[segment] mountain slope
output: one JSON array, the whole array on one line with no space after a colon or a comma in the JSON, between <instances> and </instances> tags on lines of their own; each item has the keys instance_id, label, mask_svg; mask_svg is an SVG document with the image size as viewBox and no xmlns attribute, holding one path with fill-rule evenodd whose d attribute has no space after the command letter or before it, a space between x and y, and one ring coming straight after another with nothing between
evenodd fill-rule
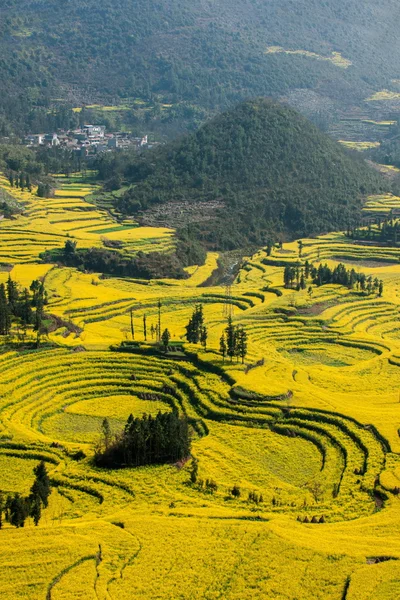
<instances>
[{"instance_id":1,"label":"mountain slope","mask_svg":"<svg viewBox=\"0 0 400 600\"><path fill-rule=\"evenodd\" d=\"M400 52L397 36L400 7L394 0L366 0L361 3L354 0L328 0L323 3L317 0L203 0L195 3L190 0L161 0L145 3L135 0L23 0L7 0L0 9L0 74L4 91L0 104L6 117L14 122L40 126L36 114L44 115L47 107L106 101L118 103L121 98L133 97L146 99L154 95L165 101L194 103L206 109L220 109L254 95L284 94L299 88L317 91L318 98L330 98L342 106L347 103L360 103L374 87L386 87L397 74ZM286 50L310 52L314 55L266 52L272 46L280 46ZM340 52L349 63L331 62L332 52Z\"/></svg>"},{"instance_id":2,"label":"mountain slope","mask_svg":"<svg viewBox=\"0 0 400 600\"><path fill-rule=\"evenodd\" d=\"M267 100L260 99L246 102L212 120L193 134L155 151L144 154L125 167L125 174L134 185L126 192L119 202L119 208L127 213L144 212L145 220L172 218L171 224L185 229L188 224L192 235L217 248L233 248L247 243L262 244L270 237L296 237L345 228L358 220L363 195L379 189L381 179L363 161L352 158L338 144L327 137L294 110Z\"/></svg>"}]
</instances>

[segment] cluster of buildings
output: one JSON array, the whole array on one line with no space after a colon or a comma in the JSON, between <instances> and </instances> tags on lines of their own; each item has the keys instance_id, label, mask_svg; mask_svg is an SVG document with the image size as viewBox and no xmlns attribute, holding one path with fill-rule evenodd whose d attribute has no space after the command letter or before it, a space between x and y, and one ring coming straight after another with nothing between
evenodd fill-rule
<instances>
[{"instance_id":1,"label":"cluster of buildings","mask_svg":"<svg viewBox=\"0 0 400 600\"><path fill-rule=\"evenodd\" d=\"M83 155L95 154L101 152L120 150L131 148L138 150L149 149L157 143L149 144L147 135L143 137L134 137L130 133L122 132L106 133L106 127L99 125L84 125L82 128L69 131L60 131L56 133L28 135L25 139L26 145L30 147L39 147L37 146L68 148L74 150L81 151Z\"/></svg>"}]
</instances>

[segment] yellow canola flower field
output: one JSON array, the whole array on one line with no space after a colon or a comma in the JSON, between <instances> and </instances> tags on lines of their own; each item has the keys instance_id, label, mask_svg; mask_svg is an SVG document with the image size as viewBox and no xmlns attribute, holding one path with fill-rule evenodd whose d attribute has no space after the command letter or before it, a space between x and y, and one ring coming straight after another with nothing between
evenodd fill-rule
<instances>
[{"instance_id":1,"label":"yellow canola flower field","mask_svg":"<svg viewBox=\"0 0 400 600\"><path fill-rule=\"evenodd\" d=\"M47 332L38 351L26 346L36 333L13 330L11 338L3 341L0 356L0 491L28 495L36 462L44 459L53 482L52 496L37 528L29 517L22 530L5 523L0 532L0 597L7 600L72 599L122 600L126 599L329 600L393 600L399 597L400 523L400 325L400 248L357 244L340 232L262 249L239 263L230 291L218 277L220 254L210 251L204 265L187 267L188 279L143 281L84 273L72 268L40 263L39 254L73 239L81 247L102 246L105 239L122 241L124 252L170 251L174 246L174 231L117 221L90 198L97 186L59 176L56 197L47 199L11 188L3 177L0 183L25 209L14 221L0 221L0 283L6 283L9 275L23 288L42 278L47 292ZM156 414L159 410L185 413L193 427L192 453L198 460L198 483L190 483L191 460L179 465L158 465L112 471L96 468L91 460L104 417L108 418L113 435L121 431L129 415ZM383 295L332 284L317 287L308 276L305 290L283 287L284 266L304 268L306 259L316 267L325 263L331 268L340 263L383 282ZM249 334L246 361L220 356L220 340L229 316ZM207 348L185 343L186 325L198 303L202 303L208 332ZM161 300L161 329L169 328L173 342L186 348L186 361L153 350ZM388 214L400 205L394 195L370 197L364 210ZM109 348L132 340L131 317L139 352L116 352ZM233 485L241 489L238 498L231 495Z\"/></svg>"}]
</instances>

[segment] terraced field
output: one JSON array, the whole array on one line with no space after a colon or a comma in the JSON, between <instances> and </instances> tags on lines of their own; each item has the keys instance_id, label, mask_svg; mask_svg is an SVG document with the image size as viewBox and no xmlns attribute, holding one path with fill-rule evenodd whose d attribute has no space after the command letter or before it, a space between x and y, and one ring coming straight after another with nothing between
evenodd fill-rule
<instances>
[{"instance_id":1,"label":"terraced field","mask_svg":"<svg viewBox=\"0 0 400 600\"><path fill-rule=\"evenodd\" d=\"M116 600L148 598L352 600L393 599L400 596L400 503L400 328L399 324L400 249L356 244L340 232L292 244L261 250L243 261L228 297L224 287L204 285L218 266L218 254L210 253L204 266L188 268L188 279L146 281L111 278L37 261L42 248L64 245L68 234L82 246L102 245L102 236L121 236L127 253L150 247L172 248L173 233L116 222L113 216L89 202L92 186L63 181L54 198L44 200L13 190L26 211L14 221L0 221L0 260L10 266L0 273L0 283L10 275L25 288L34 279L43 277L48 296L46 313L53 324L38 351L20 343L15 329L0 353L0 491L27 494L32 483L32 470L39 460L45 461L53 482L53 491L38 528L28 519L24 529L15 529L6 523L0 533L0 596L9 599L87 599ZM191 462L111 471L94 467L92 459L103 419L108 417L113 434L121 431L130 413L138 416L174 410L187 416L193 433L192 452L199 464L199 482L190 484ZM333 266L340 262L384 282L383 296L332 284L319 287L309 281L303 291L283 287L284 266L304 265L305 261ZM196 303L202 303L209 336L207 350L186 343L183 361L156 352L150 326L157 324L160 299L162 328L169 327L174 342L184 343L185 327ZM218 349L229 306L235 325L242 325L248 333L248 354L244 363L222 359ZM392 197L371 197L365 210L390 211L399 199ZM131 342L131 310L139 349L126 342ZM259 504L251 500L253 492L263 497ZM235 498L230 491L238 485L241 495ZM142 326L146 315L147 341Z\"/></svg>"},{"instance_id":2,"label":"terraced field","mask_svg":"<svg viewBox=\"0 0 400 600\"><path fill-rule=\"evenodd\" d=\"M92 247L102 247L108 240L121 242L124 253L135 254L139 251L149 252L154 250L167 252L174 248L173 231L163 228L140 227L134 222L118 222L107 210L99 209L89 196L98 190L95 185L83 183L71 183L65 178L58 178L60 183L53 198L38 198L34 190L31 192L10 187L8 180L0 176L0 186L13 195L24 209L23 214L18 219L18 224L14 221L0 221L0 262L13 264L37 262L41 253L52 248L63 247L67 238L76 241L79 248Z\"/></svg>"}]
</instances>

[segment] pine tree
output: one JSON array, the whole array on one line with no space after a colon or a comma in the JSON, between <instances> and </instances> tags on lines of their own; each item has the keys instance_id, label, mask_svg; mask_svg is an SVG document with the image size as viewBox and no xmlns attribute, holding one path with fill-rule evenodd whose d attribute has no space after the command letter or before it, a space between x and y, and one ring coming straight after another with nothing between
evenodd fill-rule
<instances>
[{"instance_id":1,"label":"pine tree","mask_svg":"<svg viewBox=\"0 0 400 600\"><path fill-rule=\"evenodd\" d=\"M7 298L9 307L12 314L16 315L19 298L19 294L18 289L16 283L12 280L10 274L7 281Z\"/></svg>"},{"instance_id":2,"label":"pine tree","mask_svg":"<svg viewBox=\"0 0 400 600\"><path fill-rule=\"evenodd\" d=\"M23 291L22 297L19 308L19 315L21 319L23 325L26 329L26 326L32 323L33 319L33 312L31 306L31 299L28 291L25 287L24 293Z\"/></svg>"},{"instance_id":3,"label":"pine tree","mask_svg":"<svg viewBox=\"0 0 400 600\"><path fill-rule=\"evenodd\" d=\"M144 313L143 318L143 328L144 340L147 341L147 327L146 320L146 316Z\"/></svg>"},{"instance_id":4,"label":"pine tree","mask_svg":"<svg viewBox=\"0 0 400 600\"><path fill-rule=\"evenodd\" d=\"M41 518L41 513L42 505L40 496L36 493L32 495L31 496L29 504L30 505L29 514L33 519L36 527L38 525Z\"/></svg>"},{"instance_id":5,"label":"pine tree","mask_svg":"<svg viewBox=\"0 0 400 600\"><path fill-rule=\"evenodd\" d=\"M231 363L234 355L235 357L235 350L236 342L235 329L232 322L232 318L230 315L228 318L228 324L225 331L226 335L227 355L230 357Z\"/></svg>"},{"instance_id":6,"label":"pine tree","mask_svg":"<svg viewBox=\"0 0 400 600\"><path fill-rule=\"evenodd\" d=\"M133 309L131 309L130 312L130 322L131 332L132 340L134 340L135 335L134 324Z\"/></svg>"},{"instance_id":7,"label":"pine tree","mask_svg":"<svg viewBox=\"0 0 400 600\"><path fill-rule=\"evenodd\" d=\"M33 470L36 477L35 481L31 489L32 496L38 496L46 508L48 505L48 499L51 493L51 486L50 481L44 461L41 461Z\"/></svg>"},{"instance_id":8,"label":"pine tree","mask_svg":"<svg viewBox=\"0 0 400 600\"><path fill-rule=\"evenodd\" d=\"M190 475L190 479L192 484L194 484L197 482L198 474L198 459L195 457L193 457L192 460Z\"/></svg>"},{"instance_id":9,"label":"pine tree","mask_svg":"<svg viewBox=\"0 0 400 600\"><path fill-rule=\"evenodd\" d=\"M204 319L203 308L202 304L198 304L195 308L193 313L186 327L186 337L188 342L196 344L201 340L203 332L204 324Z\"/></svg>"},{"instance_id":10,"label":"pine tree","mask_svg":"<svg viewBox=\"0 0 400 600\"><path fill-rule=\"evenodd\" d=\"M239 331L238 338L238 353L242 360L242 365L244 362L245 358L247 354L247 333L243 327L241 327Z\"/></svg>"},{"instance_id":11,"label":"pine tree","mask_svg":"<svg viewBox=\"0 0 400 600\"><path fill-rule=\"evenodd\" d=\"M109 422L107 418L104 418L102 422L102 428L103 440L104 446L106 450L108 449L111 443L111 428Z\"/></svg>"},{"instance_id":12,"label":"pine tree","mask_svg":"<svg viewBox=\"0 0 400 600\"><path fill-rule=\"evenodd\" d=\"M168 329L165 329L162 335L162 342L166 351L167 351L171 335Z\"/></svg>"},{"instance_id":13,"label":"pine tree","mask_svg":"<svg viewBox=\"0 0 400 600\"><path fill-rule=\"evenodd\" d=\"M201 343L205 350L207 347L207 341L208 335L207 328L204 326L203 325L200 336L200 341Z\"/></svg>"},{"instance_id":14,"label":"pine tree","mask_svg":"<svg viewBox=\"0 0 400 600\"><path fill-rule=\"evenodd\" d=\"M11 319L9 307L7 301L5 286L2 282L0 285L0 335L8 335L10 331L11 325Z\"/></svg>"},{"instance_id":15,"label":"pine tree","mask_svg":"<svg viewBox=\"0 0 400 600\"><path fill-rule=\"evenodd\" d=\"M25 500L17 492L11 500L9 510L9 520L10 524L18 528L24 527L25 521L28 514L27 508Z\"/></svg>"},{"instance_id":16,"label":"pine tree","mask_svg":"<svg viewBox=\"0 0 400 600\"><path fill-rule=\"evenodd\" d=\"M220 339L220 353L221 353L223 358L223 362L225 361L225 357L227 352L227 347L226 342L225 335L223 332Z\"/></svg>"},{"instance_id":17,"label":"pine tree","mask_svg":"<svg viewBox=\"0 0 400 600\"><path fill-rule=\"evenodd\" d=\"M158 322L157 337L157 341L160 342L161 340L161 308L162 306L160 298L158 301Z\"/></svg>"}]
</instances>

